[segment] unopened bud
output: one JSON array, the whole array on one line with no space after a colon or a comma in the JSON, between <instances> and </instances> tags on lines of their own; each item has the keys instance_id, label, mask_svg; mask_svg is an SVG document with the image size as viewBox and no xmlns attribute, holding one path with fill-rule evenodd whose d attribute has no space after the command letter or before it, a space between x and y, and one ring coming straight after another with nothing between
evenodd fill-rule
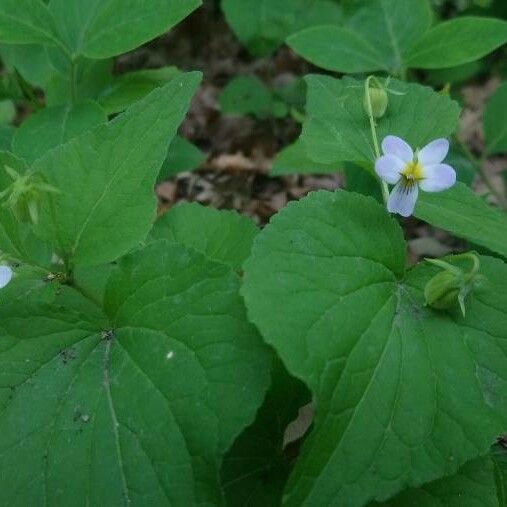
<instances>
[{"instance_id":1,"label":"unopened bud","mask_svg":"<svg viewBox=\"0 0 507 507\"><path fill-rule=\"evenodd\" d=\"M460 286L460 282L457 276L447 271L442 271L433 277L425 286L424 291L425 300L427 305L437 309L448 309L456 305L461 287Z\"/></svg>"},{"instance_id":2,"label":"unopened bud","mask_svg":"<svg viewBox=\"0 0 507 507\"><path fill-rule=\"evenodd\" d=\"M465 300L469 293L473 291L484 278L479 272L480 265L478 256L473 253L467 253L454 256L454 258L467 258L473 261L473 266L471 271L467 273L458 267L442 260L438 259L425 259L429 262L444 269L428 281L424 289L424 293L426 305L436 309L445 310L459 305L463 316L465 316Z\"/></svg>"},{"instance_id":3,"label":"unopened bud","mask_svg":"<svg viewBox=\"0 0 507 507\"><path fill-rule=\"evenodd\" d=\"M370 114L370 110L369 106L371 105L371 112L374 118L379 118L383 117L386 112L388 105L388 96L387 92L384 88L380 88L376 86L368 86L368 96L365 92L363 99L363 107L368 116ZM368 103L368 97L370 103Z\"/></svg>"}]
</instances>

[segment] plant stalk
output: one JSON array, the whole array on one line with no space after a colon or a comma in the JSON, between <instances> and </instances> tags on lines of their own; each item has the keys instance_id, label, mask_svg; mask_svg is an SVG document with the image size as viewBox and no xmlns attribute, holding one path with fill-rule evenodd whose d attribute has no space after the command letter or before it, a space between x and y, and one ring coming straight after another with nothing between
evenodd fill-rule
<instances>
[{"instance_id":1,"label":"plant stalk","mask_svg":"<svg viewBox=\"0 0 507 507\"><path fill-rule=\"evenodd\" d=\"M373 142L376 158L378 158L381 156L379 146L375 122L373 115L370 93L369 94L370 86L370 82L372 79L376 79L375 76L370 75L365 81L365 95L368 108L368 114L371 134ZM381 187L382 195L385 205L388 201L389 193L387 183L377 176L377 178Z\"/></svg>"}]
</instances>

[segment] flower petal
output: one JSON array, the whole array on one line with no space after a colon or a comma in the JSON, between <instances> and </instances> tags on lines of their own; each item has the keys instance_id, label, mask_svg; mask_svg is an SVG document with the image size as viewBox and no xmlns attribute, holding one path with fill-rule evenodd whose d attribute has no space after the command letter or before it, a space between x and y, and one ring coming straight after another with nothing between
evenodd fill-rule
<instances>
[{"instance_id":1,"label":"flower petal","mask_svg":"<svg viewBox=\"0 0 507 507\"><path fill-rule=\"evenodd\" d=\"M436 164L434 165L424 166L423 173L424 171L424 179L419 181L419 185L422 190L429 192L437 192L445 190L453 186L456 181L456 174L454 169L450 166L446 164Z\"/></svg>"},{"instance_id":2,"label":"flower petal","mask_svg":"<svg viewBox=\"0 0 507 507\"><path fill-rule=\"evenodd\" d=\"M377 159L375 163L375 170L379 177L388 183L393 184L397 183L400 178L400 174L406 164L399 158L393 155L384 155Z\"/></svg>"},{"instance_id":3,"label":"flower petal","mask_svg":"<svg viewBox=\"0 0 507 507\"><path fill-rule=\"evenodd\" d=\"M396 184L396 185L391 192L387 204L388 212L400 214L402 216L406 217L410 216L413 212L418 195L418 185L414 182L408 185L402 180Z\"/></svg>"},{"instance_id":4,"label":"flower petal","mask_svg":"<svg viewBox=\"0 0 507 507\"><path fill-rule=\"evenodd\" d=\"M423 165L429 165L438 164L444 160L449 150L449 144L448 140L444 138L440 138L433 141L429 143L421 149L418 153L418 161Z\"/></svg>"},{"instance_id":5,"label":"flower petal","mask_svg":"<svg viewBox=\"0 0 507 507\"><path fill-rule=\"evenodd\" d=\"M382 142L382 149L385 155L393 155L397 157L406 163L413 161L414 154L412 148L402 139L398 137L389 135L384 138Z\"/></svg>"},{"instance_id":6,"label":"flower petal","mask_svg":"<svg viewBox=\"0 0 507 507\"><path fill-rule=\"evenodd\" d=\"M13 271L12 270L9 266L1 265L0 266L0 289L4 288L11 280L13 275Z\"/></svg>"}]
</instances>

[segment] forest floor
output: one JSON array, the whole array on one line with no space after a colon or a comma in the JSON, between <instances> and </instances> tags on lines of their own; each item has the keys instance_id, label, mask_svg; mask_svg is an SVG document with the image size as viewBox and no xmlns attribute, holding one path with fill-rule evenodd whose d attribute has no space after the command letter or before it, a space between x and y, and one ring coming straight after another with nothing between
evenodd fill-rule
<instances>
[{"instance_id":1,"label":"forest floor","mask_svg":"<svg viewBox=\"0 0 507 507\"><path fill-rule=\"evenodd\" d=\"M219 9L211 1L206 3L168 34L137 50L122 56L115 62L118 73L144 68L155 68L167 65L174 65L183 70L201 70L204 75L203 83L194 98L188 115L179 132L206 153L206 159L196 171L180 174L156 187L162 211L181 201L194 201L220 208L232 208L250 216L260 225L264 225L270 217L291 200L299 199L311 191L320 189L333 190L345 185L344 173L273 177L268 174L276 152L297 139L301 126L291 118L259 120L249 116L222 115L217 99L221 89L234 77L240 75L256 75L268 85L285 84L310 72L323 72L297 57L288 47L282 47L268 57L254 58L244 49L226 23ZM472 153L481 153L483 144L482 127L482 114L485 101L499 84L499 79L486 76L457 90L463 109L458 136ZM439 256L462 248L462 243L443 231L430 227L415 219L404 221L410 251L410 262L414 262L422 256L433 255ZM507 157L498 157L487 162L484 166L494 185L503 185L499 173L507 167ZM477 177L473 188L482 195L489 193L487 188Z\"/></svg>"}]
</instances>

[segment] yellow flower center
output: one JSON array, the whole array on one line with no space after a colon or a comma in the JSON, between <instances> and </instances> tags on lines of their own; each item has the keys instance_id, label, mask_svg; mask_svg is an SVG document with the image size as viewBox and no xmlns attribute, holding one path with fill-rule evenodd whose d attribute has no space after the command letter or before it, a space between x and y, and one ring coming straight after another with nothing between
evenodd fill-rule
<instances>
[{"instance_id":1,"label":"yellow flower center","mask_svg":"<svg viewBox=\"0 0 507 507\"><path fill-rule=\"evenodd\" d=\"M416 182L424 178L423 166L418 162L411 161L413 162L409 162L401 172L401 174L406 182Z\"/></svg>"}]
</instances>

